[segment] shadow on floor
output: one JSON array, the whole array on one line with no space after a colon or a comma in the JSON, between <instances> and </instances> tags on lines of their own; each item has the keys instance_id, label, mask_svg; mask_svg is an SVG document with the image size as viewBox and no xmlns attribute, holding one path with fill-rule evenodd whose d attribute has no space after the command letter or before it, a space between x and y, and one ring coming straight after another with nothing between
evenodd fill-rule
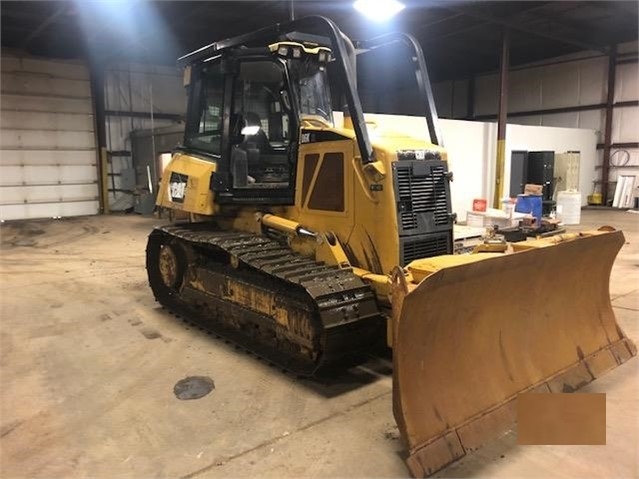
<instances>
[{"instance_id":1,"label":"shadow on floor","mask_svg":"<svg viewBox=\"0 0 639 479\"><path fill-rule=\"evenodd\" d=\"M177 316L165 309L157 309L158 319L162 319L172 323L181 322L186 328L195 330L210 342L212 348L225 348L227 352L249 355L256 365L264 365L268 367L276 374L281 374L291 381L300 385L325 398L332 398L358 389L384 379L392 377L392 354L390 349L386 347L379 347L343 358L338 364L323 368L312 377L302 377L290 372L260 356L232 340L189 320L182 316Z\"/></svg>"}]
</instances>

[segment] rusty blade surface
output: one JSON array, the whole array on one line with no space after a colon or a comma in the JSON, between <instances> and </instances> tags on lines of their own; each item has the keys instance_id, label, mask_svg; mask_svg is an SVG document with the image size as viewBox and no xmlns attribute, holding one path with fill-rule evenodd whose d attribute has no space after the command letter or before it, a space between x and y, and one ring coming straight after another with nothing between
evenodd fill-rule
<instances>
[{"instance_id":1,"label":"rusty blade surface","mask_svg":"<svg viewBox=\"0 0 639 479\"><path fill-rule=\"evenodd\" d=\"M406 294L401 284L395 284L393 301L404 299L395 328L393 410L402 436L409 449L408 467L414 476L421 477L432 473L510 427L516 416L516 395L522 391L571 392L636 354L636 349L617 325L609 296L609 277L614 260L624 241L622 232L611 232L577 239L550 246L492 258L464 265L445 268L431 275Z\"/></svg>"}]
</instances>

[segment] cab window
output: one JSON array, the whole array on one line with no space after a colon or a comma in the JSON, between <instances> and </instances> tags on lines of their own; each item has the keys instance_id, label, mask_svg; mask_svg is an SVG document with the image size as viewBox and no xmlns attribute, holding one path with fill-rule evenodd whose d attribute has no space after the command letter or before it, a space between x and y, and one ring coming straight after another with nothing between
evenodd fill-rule
<instances>
[{"instance_id":1,"label":"cab window","mask_svg":"<svg viewBox=\"0 0 639 479\"><path fill-rule=\"evenodd\" d=\"M224 93L224 76L219 62L204 65L198 78L193 86L192 99L195 103L195 113L187 124L185 139L186 146L217 155L221 154L223 101Z\"/></svg>"},{"instance_id":2,"label":"cab window","mask_svg":"<svg viewBox=\"0 0 639 479\"><path fill-rule=\"evenodd\" d=\"M290 102L286 86L283 66L278 60L246 60L239 63L237 75L235 79L231 120L231 159L234 188L289 188L292 170L289 158L289 146L292 140L292 132Z\"/></svg>"}]
</instances>

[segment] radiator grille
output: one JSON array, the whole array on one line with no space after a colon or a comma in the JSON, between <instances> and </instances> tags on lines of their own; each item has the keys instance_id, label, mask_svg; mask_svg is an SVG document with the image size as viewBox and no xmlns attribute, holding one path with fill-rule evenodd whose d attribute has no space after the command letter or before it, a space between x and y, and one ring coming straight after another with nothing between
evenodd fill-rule
<instances>
[{"instance_id":1,"label":"radiator grille","mask_svg":"<svg viewBox=\"0 0 639 479\"><path fill-rule=\"evenodd\" d=\"M402 266L405 266L412 261L418 259L431 257L450 253L449 248L449 234L435 234L424 237L403 239L402 244Z\"/></svg>"},{"instance_id":2,"label":"radiator grille","mask_svg":"<svg viewBox=\"0 0 639 479\"><path fill-rule=\"evenodd\" d=\"M441 226L450 224L447 200L445 170L443 166L433 166L429 175L416 177L412 173L411 166L397 166L396 170L398 190L398 197L401 207L399 212L401 227L405 232L418 227L417 215L421 213L433 213L435 225Z\"/></svg>"}]
</instances>

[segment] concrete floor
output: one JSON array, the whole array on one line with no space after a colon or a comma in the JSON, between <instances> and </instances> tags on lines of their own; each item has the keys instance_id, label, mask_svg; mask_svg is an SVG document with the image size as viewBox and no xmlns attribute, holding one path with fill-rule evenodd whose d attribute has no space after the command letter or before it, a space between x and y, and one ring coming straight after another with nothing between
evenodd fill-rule
<instances>
[{"instance_id":1,"label":"concrete floor","mask_svg":"<svg viewBox=\"0 0 639 479\"><path fill-rule=\"evenodd\" d=\"M391 409L391 375L388 361L375 359L325 383L298 380L217 339L186 325L159 308L147 287L144 258L146 236L157 220L132 216L110 216L2 225L0 366L1 377L0 468L1 478L66 477L120 478L125 477L291 477L310 476L407 477ZM607 446L517 446L514 430L437 474L442 477L638 477L638 375L639 361L634 358L583 390L607 393ZM608 223L625 231L627 240L613 270L611 293L617 316L625 332L639 343L639 215L623 212L584 211L581 229ZM198 375L212 377L216 388L200 400L180 401L174 395L174 384L182 378Z\"/></svg>"}]
</instances>

